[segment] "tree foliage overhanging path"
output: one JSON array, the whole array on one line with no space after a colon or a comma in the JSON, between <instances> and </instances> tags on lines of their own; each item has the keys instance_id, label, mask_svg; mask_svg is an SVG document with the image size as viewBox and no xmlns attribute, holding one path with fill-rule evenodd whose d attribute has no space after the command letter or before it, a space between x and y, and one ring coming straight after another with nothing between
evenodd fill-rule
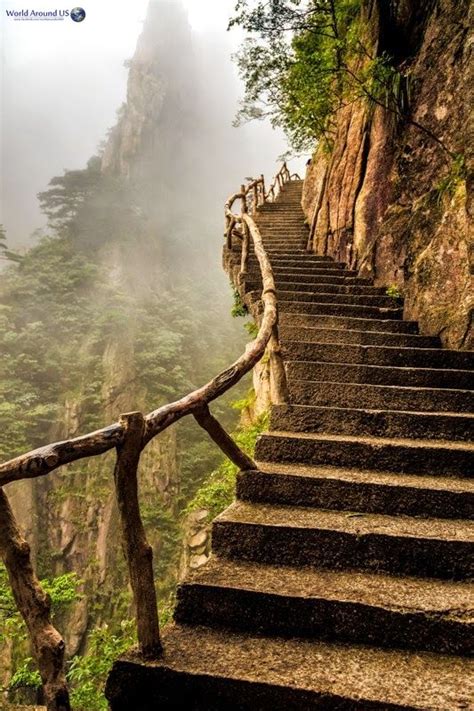
<instances>
[{"instance_id":1,"label":"tree foliage overhanging path","mask_svg":"<svg viewBox=\"0 0 474 711\"><path fill-rule=\"evenodd\" d=\"M397 121L411 124L440 146L449 160L459 161L459 157L440 138L410 115L409 63L399 61L370 37L362 13L364 4L362 0L238 0L229 27L239 26L248 34L235 58L246 90L236 120L237 124L255 119L269 118L274 126L279 126L284 130L292 147L297 151L313 150L315 141L322 141L330 150L335 135L338 111L363 98L371 108L378 105L392 114Z\"/></svg>"}]
</instances>

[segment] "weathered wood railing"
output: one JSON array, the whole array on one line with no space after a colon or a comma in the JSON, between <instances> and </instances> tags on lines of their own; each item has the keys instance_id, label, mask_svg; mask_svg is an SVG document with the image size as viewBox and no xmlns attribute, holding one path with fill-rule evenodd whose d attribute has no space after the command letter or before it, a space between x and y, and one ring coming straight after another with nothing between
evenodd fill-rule
<instances>
[{"instance_id":1,"label":"weathered wood railing","mask_svg":"<svg viewBox=\"0 0 474 711\"><path fill-rule=\"evenodd\" d=\"M265 180L263 175L256 179L250 181L245 185L241 185L241 191L230 196L225 204L225 217L226 221L225 232L228 248L232 249L232 236L243 238L243 231L238 229L238 225L242 223L242 214L245 213L255 216L259 207L266 202L273 202L284 184L294 179L300 180L298 173L291 174L287 166L285 161L282 166L274 178L267 193L265 189ZM241 199L241 216L237 215L232 212L232 206L237 199Z\"/></svg>"},{"instance_id":2,"label":"weathered wood railing","mask_svg":"<svg viewBox=\"0 0 474 711\"><path fill-rule=\"evenodd\" d=\"M257 336L235 362L206 384L178 400L157 409L144 416L138 412L123 414L117 423L77 438L49 444L0 465L0 553L6 568L16 603L27 627L34 655L41 675L48 711L69 711L70 703L64 668L65 645L61 636L51 623L50 602L47 595L42 589L32 565L29 545L22 536L3 486L16 481L44 476L62 466L84 458L97 456L115 448L117 454L114 476L115 490L121 526L123 545L134 599L139 650L146 657L157 657L162 651L159 627L151 548L147 541L139 507L137 471L142 450L155 436L185 416L192 415L231 461L243 470L257 468L252 459L240 449L209 410L209 404L232 387L258 363L268 347L270 362L270 370L277 402L287 401L286 378L279 347L277 298L272 269L258 228L252 216L265 201L274 200L281 186L292 178L285 163L266 194L263 176L245 186L228 200L225 207L227 248L233 249L232 236L238 235L242 251L241 276L246 274L251 238L262 276L261 315L257 314L259 328ZM231 211L236 199L241 199L240 216Z\"/></svg>"}]
</instances>

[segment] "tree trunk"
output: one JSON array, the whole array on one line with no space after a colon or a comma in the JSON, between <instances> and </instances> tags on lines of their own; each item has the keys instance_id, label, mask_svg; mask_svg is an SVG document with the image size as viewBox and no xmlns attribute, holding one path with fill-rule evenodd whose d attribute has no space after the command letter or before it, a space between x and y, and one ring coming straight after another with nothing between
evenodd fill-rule
<instances>
[{"instance_id":1,"label":"tree trunk","mask_svg":"<svg viewBox=\"0 0 474 711\"><path fill-rule=\"evenodd\" d=\"M41 587L32 567L30 555L30 547L20 532L5 492L0 488L0 552L6 567L16 604L26 624L32 645L32 650L40 672L48 711L70 711L69 695L63 667L64 661L65 644L61 636L51 623L49 597Z\"/></svg>"}]
</instances>

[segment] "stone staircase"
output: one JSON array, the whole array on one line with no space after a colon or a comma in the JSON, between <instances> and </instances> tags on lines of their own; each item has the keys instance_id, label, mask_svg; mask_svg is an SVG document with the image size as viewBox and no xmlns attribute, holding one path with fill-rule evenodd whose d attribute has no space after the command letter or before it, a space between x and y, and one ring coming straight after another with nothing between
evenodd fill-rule
<instances>
[{"instance_id":1,"label":"stone staircase","mask_svg":"<svg viewBox=\"0 0 474 711\"><path fill-rule=\"evenodd\" d=\"M130 654L115 663L106 691L113 711L187 708L202 711L222 709L283 710L335 709L349 711L412 709L431 711L474 709L473 623L474 521L474 445L474 353L442 350L438 339L418 335L417 323L402 320L402 306L380 288L330 258L305 253L307 231L300 205L301 181L286 184L276 203L262 206L257 220L275 272L280 308L280 332L289 381L290 404L272 407L270 431L258 440L256 454L259 470L239 473L236 502L213 522L212 560L180 585L174 623L164 631L164 658L148 664ZM256 260L251 256L246 290L250 299L260 287Z\"/></svg>"}]
</instances>

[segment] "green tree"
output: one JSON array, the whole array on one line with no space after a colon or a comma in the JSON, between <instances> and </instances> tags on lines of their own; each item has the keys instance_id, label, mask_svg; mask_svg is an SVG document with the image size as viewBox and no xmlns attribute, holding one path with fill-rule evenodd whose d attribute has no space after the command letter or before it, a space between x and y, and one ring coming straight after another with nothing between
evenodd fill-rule
<instances>
[{"instance_id":1,"label":"green tree","mask_svg":"<svg viewBox=\"0 0 474 711\"><path fill-rule=\"evenodd\" d=\"M50 226L57 230L70 229L82 207L91 199L101 182L100 158L94 157L88 161L87 168L82 170L66 170L63 176L58 176L51 179L48 190L39 193L38 198L42 212L47 216Z\"/></svg>"},{"instance_id":2,"label":"green tree","mask_svg":"<svg viewBox=\"0 0 474 711\"><path fill-rule=\"evenodd\" d=\"M236 6L236 15L231 19L229 27L239 25L249 34L236 58L240 73L245 85L245 92L237 121L269 117L274 125L283 127L294 149L301 150L309 147L317 140L324 139L329 145L334 127L334 116L349 98L355 82L347 73L347 62L355 53L365 51L357 37L356 25L360 9L360 0L314 0L304 3L299 0L276 0L269 3L240 0Z\"/></svg>"},{"instance_id":3,"label":"green tree","mask_svg":"<svg viewBox=\"0 0 474 711\"><path fill-rule=\"evenodd\" d=\"M410 116L408 77L400 70L399 61L367 35L361 12L364 3L360 0L238 0L229 28L240 25L249 35L235 57L246 88L236 122L268 117L274 125L283 128L292 147L298 151L312 149L315 141L323 141L330 149L335 133L337 113L348 104L361 99L366 100L370 107L377 105L387 111L399 122L408 122L424 133L441 147L451 162L458 158L433 132Z\"/></svg>"},{"instance_id":4,"label":"green tree","mask_svg":"<svg viewBox=\"0 0 474 711\"><path fill-rule=\"evenodd\" d=\"M2 259L14 262L21 262L21 256L8 248L7 241L6 231L3 225L0 224L0 259Z\"/></svg>"}]
</instances>

